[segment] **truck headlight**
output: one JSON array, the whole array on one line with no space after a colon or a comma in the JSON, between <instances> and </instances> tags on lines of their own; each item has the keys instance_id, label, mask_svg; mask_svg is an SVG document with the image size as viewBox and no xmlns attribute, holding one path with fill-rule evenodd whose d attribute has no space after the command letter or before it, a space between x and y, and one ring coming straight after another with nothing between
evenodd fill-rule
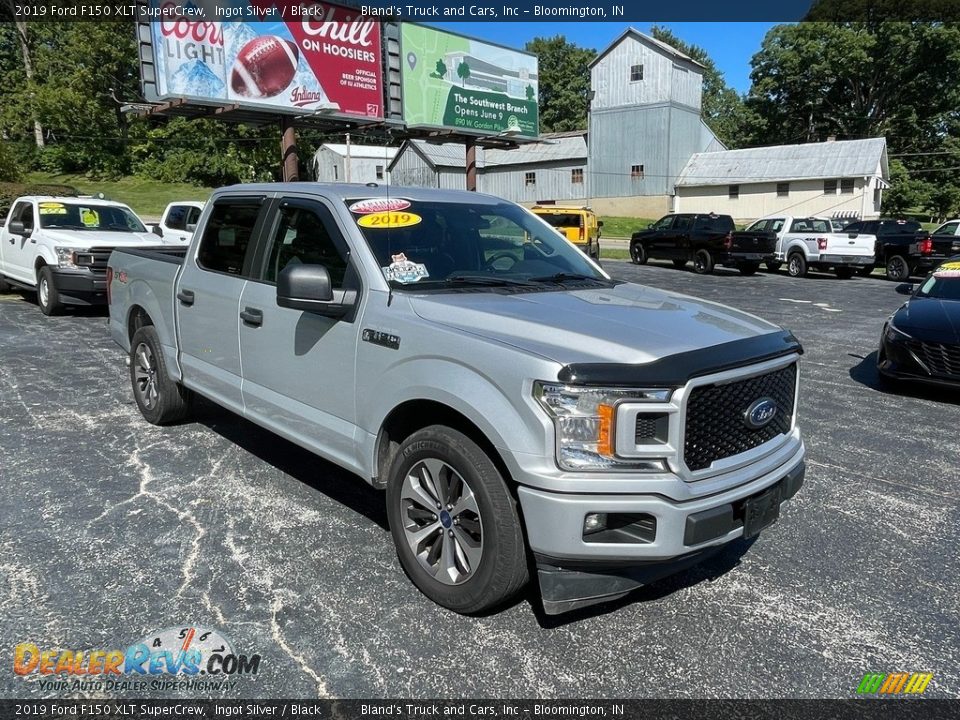
<instances>
[{"instance_id":1,"label":"truck headlight","mask_svg":"<svg viewBox=\"0 0 960 720\"><path fill-rule=\"evenodd\" d=\"M616 457L614 426L617 404L622 401L639 402L668 402L672 391L668 389L647 389L582 387L540 382L534 384L534 397L554 421L557 439L556 451L557 461L562 469L575 471L590 470L628 470L654 472L667 471L666 460L657 458L629 459Z\"/></svg>"},{"instance_id":2,"label":"truck headlight","mask_svg":"<svg viewBox=\"0 0 960 720\"><path fill-rule=\"evenodd\" d=\"M66 268L75 268L76 265L73 248L59 247L54 247L55 251L57 255L59 267Z\"/></svg>"}]
</instances>

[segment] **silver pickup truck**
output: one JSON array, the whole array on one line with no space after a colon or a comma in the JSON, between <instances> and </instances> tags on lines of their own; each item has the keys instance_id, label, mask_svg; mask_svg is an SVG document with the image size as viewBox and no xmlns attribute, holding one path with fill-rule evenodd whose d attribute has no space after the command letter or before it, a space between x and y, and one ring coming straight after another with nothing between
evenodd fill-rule
<instances>
[{"instance_id":1,"label":"silver pickup truck","mask_svg":"<svg viewBox=\"0 0 960 720\"><path fill-rule=\"evenodd\" d=\"M474 192L302 183L233 186L216 191L206 206L189 247L115 251L109 259L110 325L113 338L128 352L134 398L147 421L159 424L185 419L195 392L353 472L385 492L389 522L399 561L422 593L456 612L477 614L518 593L535 567L546 612L557 613L618 596L695 563L736 538L753 536L778 518L781 504L799 491L804 475L804 447L796 422L799 343L790 333L748 314L690 297L614 280L541 219L518 205Z\"/></svg>"}]
</instances>

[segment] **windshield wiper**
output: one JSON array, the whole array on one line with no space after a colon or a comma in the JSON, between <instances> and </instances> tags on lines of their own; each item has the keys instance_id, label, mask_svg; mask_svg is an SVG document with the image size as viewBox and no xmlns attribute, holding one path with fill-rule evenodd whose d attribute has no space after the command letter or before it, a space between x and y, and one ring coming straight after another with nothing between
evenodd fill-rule
<instances>
[{"instance_id":1,"label":"windshield wiper","mask_svg":"<svg viewBox=\"0 0 960 720\"><path fill-rule=\"evenodd\" d=\"M530 278L530 282L536 282L543 283L547 282L562 283L566 281L591 281L603 283L609 282L604 278L595 276L576 273L560 272L552 275L539 276Z\"/></svg>"},{"instance_id":2,"label":"windshield wiper","mask_svg":"<svg viewBox=\"0 0 960 720\"><path fill-rule=\"evenodd\" d=\"M48 224L43 226L44 228L60 229L83 230L87 229L85 226L73 224Z\"/></svg>"},{"instance_id":3,"label":"windshield wiper","mask_svg":"<svg viewBox=\"0 0 960 720\"><path fill-rule=\"evenodd\" d=\"M492 276L488 275L458 274L454 274L436 282L450 284L472 284L494 286L535 286L537 283L531 280Z\"/></svg>"}]
</instances>

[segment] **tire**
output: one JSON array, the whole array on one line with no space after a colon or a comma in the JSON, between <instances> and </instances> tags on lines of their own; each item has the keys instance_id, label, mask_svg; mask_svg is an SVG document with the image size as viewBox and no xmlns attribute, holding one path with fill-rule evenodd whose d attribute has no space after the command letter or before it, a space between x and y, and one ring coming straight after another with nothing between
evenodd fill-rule
<instances>
[{"instance_id":1,"label":"tire","mask_svg":"<svg viewBox=\"0 0 960 720\"><path fill-rule=\"evenodd\" d=\"M695 253L694 260L694 271L698 274L708 274L712 272L714 267L714 261L709 251L705 249L700 249Z\"/></svg>"},{"instance_id":2,"label":"tire","mask_svg":"<svg viewBox=\"0 0 960 720\"><path fill-rule=\"evenodd\" d=\"M675 259L671 261L676 269L684 269L687 263L687 260Z\"/></svg>"},{"instance_id":3,"label":"tire","mask_svg":"<svg viewBox=\"0 0 960 720\"><path fill-rule=\"evenodd\" d=\"M885 271L887 279L896 282L904 282L908 280L911 274L910 265L906 258L900 255L894 255L888 259Z\"/></svg>"},{"instance_id":4,"label":"tire","mask_svg":"<svg viewBox=\"0 0 960 720\"><path fill-rule=\"evenodd\" d=\"M835 267L835 273L838 279L844 279L844 280L852 278L854 274L854 268L848 267Z\"/></svg>"},{"instance_id":5,"label":"tire","mask_svg":"<svg viewBox=\"0 0 960 720\"><path fill-rule=\"evenodd\" d=\"M423 594L440 605L461 614L475 614L498 606L517 593L528 581L525 545L515 501L498 469L484 451L467 436L446 426L434 425L416 432L402 443L389 472L386 496L388 518L399 561L412 581ZM453 567L445 566L444 557L450 557Z\"/></svg>"},{"instance_id":6,"label":"tire","mask_svg":"<svg viewBox=\"0 0 960 720\"><path fill-rule=\"evenodd\" d=\"M745 263L738 266L738 269L742 275L747 276L751 276L757 273L759 269L760 265L759 263Z\"/></svg>"},{"instance_id":7,"label":"tire","mask_svg":"<svg viewBox=\"0 0 960 720\"><path fill-rule=\"evenodd\" d=\"M875 269L873 265L867 265L869 266L862 267L857 269L856 274L862 277L868 277L872 275L874 269Z\"/></svg>"},{"instance_id":8,"label":"tire","mask_svg":"<svg viewBox=\"0 0 960 720\"><path fill-rule=\"evenodd\" d=\"M53 274L49 266L44 265L39 269L37 280L37 297L38 305L42 313L47 316L52 316L60 314L63 309L56 286Z\"/></svg>"},{"instance_id":9,"label":"tire","mask_svg":"<svg viewBox=\"0 0 960 720\"><path fill-rule=\"evenodd\" d=\"M807 273L807 263L804 257L801 253L793 253L788 259L787 268L788 276L798 278L805 277Z\"/></svg>"},{"instance_id":10,"label":"tire","mask_svg":"<svg viewBox=\"0 0 960 720\"><path fill-rule=\"evenodd\" d=\"M782 263L776 262L767 262L766 267L767 271L773 273L779 272L782 266Z\"/></svg>"},{"instance_id":11,"label":"tire","mask_svg":"<svg viewBox=\"0 0 960 720\"><path fill-rule=\"evenodd\" d=\"M158 334L152 324L140 328L136 331L131 342L129 371L134 398L144 418L152 424L161 425L177 422L184 419L190 414L192 403L192 392L170 378L162 352Z\"/></svg>"},{"instance_id":12,"label":"tire","mask_svg":"<svg viewBox=\"0 0 960 720\"><path fill-rule=\"evenodd\" d=\"M637 265L643 265L647 263L648 257L647 252L641 242L635 242L631 244L630 249L631 261Z\"/></svg>"}]
</instances>

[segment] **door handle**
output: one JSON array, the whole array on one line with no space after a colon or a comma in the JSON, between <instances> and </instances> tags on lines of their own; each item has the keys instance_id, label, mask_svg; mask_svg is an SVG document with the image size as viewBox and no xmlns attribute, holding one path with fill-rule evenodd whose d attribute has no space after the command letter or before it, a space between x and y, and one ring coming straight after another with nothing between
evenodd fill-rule
<instances>
[{"instance_id":1,"label":"door handle","mask_svg":"<svg viewBox=\"0 0 960 720\"><path fill-rule=\"evenodd\" d=\"M177 293L177 298L182 304L186 306L190 306L194 303L195 297L195 293L190 290L182 290Z\"/></svg>"},{"instance_id":2,"label":"door handle","mask_svg":"<svg viewBox=\"0 0 960 720\"><path fill-rule=\"evenodd\" d=\"M247 324L253 326L261 326L263 321L263 314L261 310L249 307L246 307L240 314L240 318Z\"/></svg>"}]
</instances>

